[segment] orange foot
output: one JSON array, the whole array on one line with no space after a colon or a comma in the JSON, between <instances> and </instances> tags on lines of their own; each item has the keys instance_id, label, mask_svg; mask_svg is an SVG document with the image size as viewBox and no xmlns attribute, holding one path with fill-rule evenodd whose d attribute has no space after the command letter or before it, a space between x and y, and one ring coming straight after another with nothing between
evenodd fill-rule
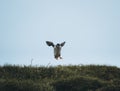
<instances>
[{"instance_id":1,"label":"orange foot","mask_svg":"<svg viewBox=\"0 0 120 91\"><path fill-rule=\"evenodd\" d=\"M64 58L60 57L58 58L62 59Z\"/></svg>"}]
</instances>

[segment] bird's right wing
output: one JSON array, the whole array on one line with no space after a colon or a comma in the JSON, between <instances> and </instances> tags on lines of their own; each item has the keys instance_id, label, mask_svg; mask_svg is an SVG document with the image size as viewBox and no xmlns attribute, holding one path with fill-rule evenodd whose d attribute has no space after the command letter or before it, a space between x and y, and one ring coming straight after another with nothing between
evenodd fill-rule
<instances>
[{"instance_id":1,"label":"bird's right wing","mask_svg":"<svg viewBox=\"0 0 120 91\"><path fill-rule=\"evenodd\" d=\"M50 41L46 41L46 43L49 47L50 46L54 47L54 43Z\"/></svg>"},{"instance_id":2,"label":"bird's right wing","mask_svg":"<svg viewBox=\"0 0 120 91\"><path fill-rule=\"evenodd\" d=\"M62 42L61 44L62 48L64 46L66 42Z\"/></svg>"}]
</instances>

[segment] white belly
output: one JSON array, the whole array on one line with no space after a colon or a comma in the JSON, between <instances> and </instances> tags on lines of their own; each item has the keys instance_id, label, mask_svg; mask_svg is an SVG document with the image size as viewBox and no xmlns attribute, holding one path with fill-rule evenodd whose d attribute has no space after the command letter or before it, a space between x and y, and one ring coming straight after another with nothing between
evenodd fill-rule
<instances>
[{"instance_id":1,"label":"white belly","mask_svg":"<svg viewBox=\"0 0 120 91\"><path fill-rule=\"evenodd\" d=\"M54 50L54 55L60 55L61 53L61 47L55 47Z\"/></svg>"}]
</instances>

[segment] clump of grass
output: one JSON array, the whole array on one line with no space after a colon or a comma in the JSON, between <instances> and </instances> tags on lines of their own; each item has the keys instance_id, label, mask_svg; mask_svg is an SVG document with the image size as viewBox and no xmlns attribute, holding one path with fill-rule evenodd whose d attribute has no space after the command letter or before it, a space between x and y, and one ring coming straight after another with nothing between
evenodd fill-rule
<instances>
[{"instance_id":1,"label":"clump of grass","mask_svg":"<svg viewBox=\"0 0 120 91\"><path fill-rule=\"evenodd\" d=\"M30 66L9 65L3 65L5 66L0 66L0 91L119 91L120 89L120 68L118 68L114 66L96 65L76 65L60 66L60 65L55 67L49 66L51 67L46 67L42 66L38 67Z\"/></svg>"}]
</instances>

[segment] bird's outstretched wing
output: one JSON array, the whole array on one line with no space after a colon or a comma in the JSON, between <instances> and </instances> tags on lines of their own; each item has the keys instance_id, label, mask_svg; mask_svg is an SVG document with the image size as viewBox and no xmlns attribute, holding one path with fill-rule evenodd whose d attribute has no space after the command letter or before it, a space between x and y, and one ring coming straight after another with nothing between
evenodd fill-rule
<instances>
[{"instance_id":1,"label":"bird's outstretched wing","mask_svg":"<svg viewBox=\"0 0 120 91\"><path fill-rule=\"evenodd\" d=\"M64 46L66 42L62 42L61 44L62 48Z\"/></svg>"},{"instance_id":2,"label":"bird's outstretched wing","mask_svg":"<svg viewBox=\"0 0 120 91\"><path fill-rule=\"evenodd\" d=\"M46 41L46 43L49 47L50 46L54 47L54 43L50 41Z\"/></svg>"}]
</instances>

